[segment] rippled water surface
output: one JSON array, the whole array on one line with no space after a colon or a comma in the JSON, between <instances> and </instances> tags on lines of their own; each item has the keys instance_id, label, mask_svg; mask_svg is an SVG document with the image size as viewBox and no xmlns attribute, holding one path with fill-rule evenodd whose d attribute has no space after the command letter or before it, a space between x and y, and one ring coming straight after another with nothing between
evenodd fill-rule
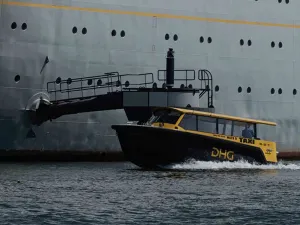
<instances>
[{"instance_id":1,"label":"rippled water surface","mask_svg":"<svg viewBox=\"0 0 300 225\"><path fill-rule=\"evenodd\" d=\"M255 166L241 162L233 164L219 163L192 162L170 167L168 171L142 171L130 163L86 163L32 164L0 164L0 218L1 224L128 224L289 224L300 224L300 162L283 162L276 166Z\"/></svg>"}]
</instances>

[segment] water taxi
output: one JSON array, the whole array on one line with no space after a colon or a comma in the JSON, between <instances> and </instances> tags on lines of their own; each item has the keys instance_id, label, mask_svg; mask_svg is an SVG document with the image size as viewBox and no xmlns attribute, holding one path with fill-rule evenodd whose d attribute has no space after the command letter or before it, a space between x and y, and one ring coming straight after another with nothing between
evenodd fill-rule
<instances>
[{"instance_id":1,"label":"water taxi","mask_svg":"<svg viewBox=\"0 0 300 225\"><path fill-rule=\"evenodd\" d=\"M264 164L277 163L277 156L276 143L271 141L263 140L257 137L257 125L277 126L273 122L236 117L188 109L167 107L169 108L160 108L154 111L152 117L143 125L128 124L120 125L112 125L112 129L116 131L122 150L126 158L131 162L142 168L155 168L172 164L185 162L186 160L193 159L201 161L227 161L232 162L240 160L244 160L253 163Z\"/></svg>"}]
</instances>

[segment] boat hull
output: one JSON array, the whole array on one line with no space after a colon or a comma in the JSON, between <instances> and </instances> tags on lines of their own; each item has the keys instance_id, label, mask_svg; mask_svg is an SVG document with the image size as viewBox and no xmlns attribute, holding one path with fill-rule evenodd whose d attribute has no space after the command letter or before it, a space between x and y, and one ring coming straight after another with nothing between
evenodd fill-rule
<instances>
[{"instance_id":1,"label":"boat hull","mask_svg":"<svg viewBox=\"0 0 300 225\"><path fill-rule=\"evenodd\" d=\"M157 127L130 125L113 125L112 127L117 133L121 147L126 159L138 166L144 168L156 168L172 164L181 163L191 159L202 161L227 161L232 162L242 160L252 163L254 162L260 164L268 164L262 151L260 148L253 146L245 145L241 143L237 143L202 135Z\"/></svg>"}]
</instances>

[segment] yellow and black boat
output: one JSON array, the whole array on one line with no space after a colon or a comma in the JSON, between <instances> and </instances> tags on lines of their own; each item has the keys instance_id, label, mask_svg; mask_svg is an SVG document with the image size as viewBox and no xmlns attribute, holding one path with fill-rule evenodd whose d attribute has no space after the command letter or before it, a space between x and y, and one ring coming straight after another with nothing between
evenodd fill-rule
<instances>
[{"instance_id":1,"label":"yellow and black boat","mask_svg":"<svg viewBox=\"0 0 300 225\"><path fill-rule=\"evenodd\" d=\"M230 116L219 114L187 109L175 108L160 108L154 111L153 116L149 119L145 125L134 125L130 124L120 125L111 125L116 132L123 152L126 158L133 163L144 168L154 168L176 163L180 163L189 159L193 159L203 161L234 161L243 160L260 164L277 163L277 158L276 143L271 141L262 140L257 137L257 128L259 124L272 126L276 126L276 123L265 121Z\"/></svg>"}]
</instances>

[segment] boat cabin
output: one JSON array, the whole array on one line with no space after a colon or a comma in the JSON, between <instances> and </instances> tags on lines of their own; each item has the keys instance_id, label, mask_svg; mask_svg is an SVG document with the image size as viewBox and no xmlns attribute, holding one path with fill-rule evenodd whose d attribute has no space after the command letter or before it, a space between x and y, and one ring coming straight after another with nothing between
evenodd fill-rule
<instances>
[{"instance_id":1,"label":"boat cabin","mask_svg":"<svg viewBox=\"0 0 300 225\"><path fill-rule=\"evenodd\" d=\"M172 129L193 131L207 133L223 135L228 136L234 136L239 137L259 139L257 136L257 124L261 124L273 126L276 126L276 123L266 121L244 118L236 117L213 113L205 112L195 110L176 108L161 108L154 111L153 116L149 119L148 123L149 125L163 127Z\"/></svg>"}]
</instances>

